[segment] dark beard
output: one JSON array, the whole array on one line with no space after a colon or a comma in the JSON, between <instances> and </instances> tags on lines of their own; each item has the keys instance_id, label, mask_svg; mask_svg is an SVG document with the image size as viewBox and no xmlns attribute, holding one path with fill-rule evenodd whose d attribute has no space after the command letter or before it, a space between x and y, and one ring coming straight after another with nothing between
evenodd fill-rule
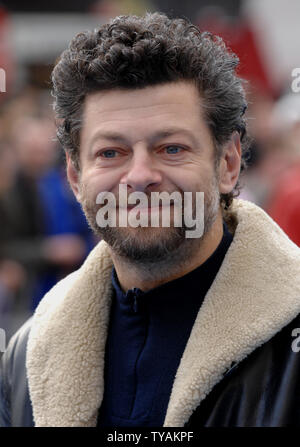
<instances>
[{"instance_id":1,"label":"dark beard","mask_svg":"<svg viewBox=\"0 0 300 447\"><path fill-rule=\"evenodd\" d=\"M88 200L84 185L81 185L81 195L82 199L81 204L89 224L95 234L99 236L108 244L115 255L135 265L146 268L151 268L153 273L154 266L157 266L158 270L166 266L176 265L177 269L186 262L199 248L205 235L214 223L216 216L216 200L219 205L219 194L217 198L216 195L215 183L213 181L210 186L209 191L205 193L204 202L204 228L203 235L199 238L186 238L186 230L190 231L194 228L186 227L183 218L181 227L155 228L145 227L129 228L109 227L101 227L97 225L96 216L99 206L94 202ZM196 216L196 206L194 202L193 211L193 220ZM180 192L183 200L183 191Z\"/></svg>"},{"instance_id":2,"label":"dark beard","mask_svg":"<svg viewBox=\"0 0 300 447\"><path fill-rule=\"evenodd\" d=\"M135 263L143 263L148 264L157 263L169 259L180 246L186 241L185 234L185 229L181 227L167 228L162 229L158 228L152 229L140 227L130 230L136 233L133 235L122 235L122 234L119 228L106 227L102 228L98 227L98 233L108 244L116 255L129 259ZM161 237L161 232L169 232L166 238ZM144 233L140 239L138 232L144 231ZM145 236L145 232L149 231L154 233ZM160 232L160 234L156 236L156 232Z\"/></svg>"}]
</instances>

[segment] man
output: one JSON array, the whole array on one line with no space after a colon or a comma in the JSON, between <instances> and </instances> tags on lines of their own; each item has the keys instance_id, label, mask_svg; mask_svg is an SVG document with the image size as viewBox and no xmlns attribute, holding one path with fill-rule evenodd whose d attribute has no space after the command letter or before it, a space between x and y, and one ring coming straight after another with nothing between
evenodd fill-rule
<instances>
[{"instance_id":1,"label":"man","mask_svg":"<svg viewBox=\"0 0 300 447\"><path fill-rule=\"evenodd\" d=\"M70 426L262 426L299 425L299 359L295 329L300 326L300 251L262 210L249 202L233 199L246 147L245 111L246 103L240 79L234 74L238 59L227 51L221 40L199 30L184 20L171 20L161 14L148 14L144 17L118 17L94 32L78 34L53 70L53 91L59 127L58 135L66 151L68 180L93 229L103 239L88 257L82 267L57 284L42 300L33 317L14 337L3 357L1 384L1 425ZM135 210L121 202L120 185L128 194L143 193L150 199L152 193L179 193L185 204L186 193L192 193L192 217L203 218L203 231L199 237L186 237L188 224L175 225L177 201L169 207L174 210L169 227L161 225L137 226L120 224L120 217ZM115 198L117 225L102 226L97 214L108 204L98 198L102 193ZM138 208L137 219L145 217L147 223L164 210L164 204L154 207L151 202ZM204 192L204 215L198 215L197 195Z\"/></svg>"}]
</instances>

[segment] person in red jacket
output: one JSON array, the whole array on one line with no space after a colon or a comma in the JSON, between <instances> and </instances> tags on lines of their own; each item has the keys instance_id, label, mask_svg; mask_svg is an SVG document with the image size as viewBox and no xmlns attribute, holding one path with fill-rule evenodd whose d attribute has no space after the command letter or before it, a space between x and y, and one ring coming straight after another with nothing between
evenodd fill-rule
<instances>
[{"instance_id":1,"label":"person in red jacket","mask_svg":"<svg viewBox=\"0 0 300 447\"><path fill-rule=\"evenodd\" d=\"M279 181L272 198L267 209L268 214L272 217L290 238L294 242L300 247L300 160L296 165L286 171Z\"/></svg>"}]
</instances>

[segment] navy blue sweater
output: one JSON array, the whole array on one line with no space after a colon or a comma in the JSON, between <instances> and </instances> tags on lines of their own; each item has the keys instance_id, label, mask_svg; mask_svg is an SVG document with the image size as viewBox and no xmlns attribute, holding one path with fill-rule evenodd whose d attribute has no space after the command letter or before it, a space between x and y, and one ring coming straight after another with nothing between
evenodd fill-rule
<instances>
[{"instance_id":1,"label":"navy blue sweater","mask_svg":"<svg viewBox=\"0 0 300 447\"><path fill-rule=\"evenodd\" d=\"M121 288L114 267L112 273L112 281L114 290L105 356L105 368L104 372L105 386L103 401L99 411L98 427L132 427L136 426L153 427L159 427L163 425L175 375L177 370L194 322L202 302L220 267L232 240L232 236L224 223L224 235L219 245L212 255L201 265L186 275L145 292L137 288L131 289L124 293Z\"/></svg>"}]
</instances>

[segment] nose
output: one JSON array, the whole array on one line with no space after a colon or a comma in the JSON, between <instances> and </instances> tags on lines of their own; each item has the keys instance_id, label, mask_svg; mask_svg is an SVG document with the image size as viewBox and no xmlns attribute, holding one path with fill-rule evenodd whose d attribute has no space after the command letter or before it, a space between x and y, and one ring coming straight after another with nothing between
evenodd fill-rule
<instances>
[{"instance_id":1,"label":"nose","mask_svg":"<svg viewBox=\"0 0 300 447\"><path fill-rule=\"evenodd\" d=\"M152 189L162 183L162 175L155 163L150 153L145 149L139 148L133 155L128 168L125 174L120 181L120 183L125 183L135 191L144 191L150 188Z\"/></svg>"}]
</instances>

